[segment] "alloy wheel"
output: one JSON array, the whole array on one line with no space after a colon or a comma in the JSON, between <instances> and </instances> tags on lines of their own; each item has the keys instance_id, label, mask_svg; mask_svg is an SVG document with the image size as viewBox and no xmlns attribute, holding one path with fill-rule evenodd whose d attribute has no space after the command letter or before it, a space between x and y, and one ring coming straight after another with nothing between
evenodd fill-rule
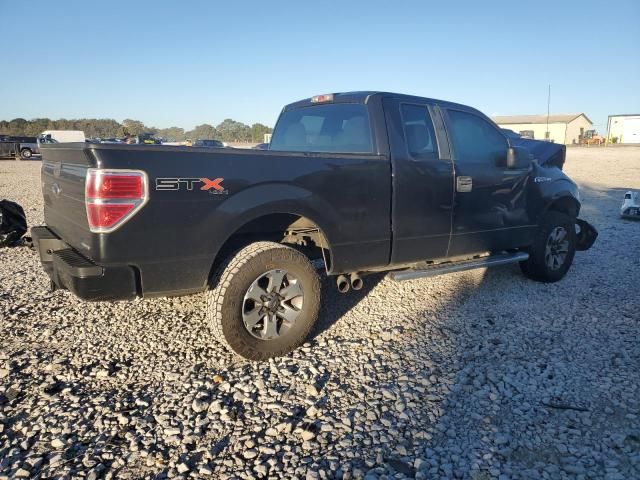
<instances>
[{"instance_id":1,"label":"alloy wheel","mask_svg":"<svg viewBox=\"0 0 640 480\"><path fill-rule=\"evenodd\" d=\"M545 250L545 262L548 268L552 270L557 270L561 268L565 262L569 249L569 242L568 233L564 227L556 226L550 233L547 239Z\"/></svg>"},{"instance_id":2,"label":"alloy wheel","mask_svg":"<svg viewBox=\"0 0 640 480\"><path fill-rule=\"evenodd\" d=\"M262 340L273 340L285 335L294 325L302 310L304 298L303 288L299 280L291 273L282 269L275 269L260 275L249 287L244 297L242 308L243 323L248 332L253 336Z\"/></svg>"}]
</instances>

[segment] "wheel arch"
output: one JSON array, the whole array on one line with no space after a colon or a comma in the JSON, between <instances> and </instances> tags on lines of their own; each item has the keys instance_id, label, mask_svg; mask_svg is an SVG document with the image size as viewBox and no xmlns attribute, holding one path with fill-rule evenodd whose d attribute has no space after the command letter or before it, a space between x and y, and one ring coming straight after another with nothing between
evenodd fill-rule
<instances>
[{"instance_id":1,"label":"wheel arch","mask_svg":"<svg viewBox=\"0 0 640 480\"><path fill-rule=\"evenodd\" d=\"M278 211L274 210L267 213L263 211L259 214L245 215L229 232L215 254L210 271L210 276L225 258L229 255L252 243L263 241L271 241L296 246L309 257L313 249L317 249L315 253L320 253L327 272L331 271L332 259L332 253L330 241L327 236L326 231L319 222L306 212Z\"/></svg>"},{"instance_id":2,"label":"wheel arch","mask_svg":"<svg viewBox=\"0 0 640 480\"><path fill-rule=\"evenodd\" d=\"M561 195L551 200L547 206L544 213L551 211L555 211L557 212L564 213L574 218L577 218L579 214L581 206L580 203L573 195L565 194L566 195Z\"/></svg>"}]
</instances>

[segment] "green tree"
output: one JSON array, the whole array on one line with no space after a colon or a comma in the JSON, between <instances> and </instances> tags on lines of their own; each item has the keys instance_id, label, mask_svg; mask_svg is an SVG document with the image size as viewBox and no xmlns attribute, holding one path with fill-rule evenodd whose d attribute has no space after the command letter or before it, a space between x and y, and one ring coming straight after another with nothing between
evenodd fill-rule
<instances>
[{"instance_id":1,"label":"green tree","mask_svg":"<svg viewBox=\"0 0 640 480\"><path fill-rule=\"evenodd\" d=\"M272 128L268 127L265 125L258 123L254 123L251 127L251 141L254 142L260 143L264 142L264 135L267 134L272 133Z\"/></svg>"},{"instance_id":2,"label":"green tree","mask_svg":"<svg viewBox=\"0 0 640 480\"><path fill-rule=\"evenodd\" d=\"M8 122L8 128L7 135L24 135L23 131L24 132L28 123L27 119L20 118L16 118Z\"/></svg>"},{"instance_id":3,"label":"green tree","mask_svg":"<svg viewBox=\"0 0 640 480\"><path fill-rule=\"evenodd\" d=\"M125 129L126 134L129 135L135 136L145 132L147 129L144 124L140 121L129 119L125 119L122 123Z\"/></svg>"},{"instance_id":4,"label":"green tree","mask_svg":"<svg viewBox=\"0 0 640 480\"><path fill-rule=\"evenodd\" d=\"M28 120L21 118L16 118L9 121L0 119L0 134L20 136L35 136L46 130L82 130L88 138L101 138L122 137L128 135L136 135L146 132L150 132L172 141L179 141L189 138L193 140L200 139L216 139L229 142L262 142L264 133L270 133L273 129L258 123L249 126L231 119L226 119L216 127L209 124L202 124L197 126L192 130L186 133L181 127L172 127L161 129L145 126L143 122L131 119L127 119L120 123L113 119L59 119L39 118Z\"/></svg>"},{"instance_id":5,"label":"green tree","mask_svg":"<svg viewBox=\"0 0 640 480\"><path fill-rule=\"evenodd\" d=\"M220 135L216 128L209 124L203 124L196 126L193 130L186 132L186 137L192 140L203 139L218 139Z\"/></svg>"},{"instance_id":6,"label":"green tree","mask_svg":"<svg viewBox=\"0 0 640 480\"><path fill-rule=\"evenodd\" d=\"M185 132L183 128L177 127L170 127L163 129L155 129L155 135L162 138L172 142L185 140Z\"/></svg>"},{"instance_id":7,"label":"green tree","mask_svg":"<svg viewBox=\"0 0 640 480\"><path fill-rule=\"evenodd\" d=\"M251 132L250 127L240 122L235 121L231 119L226 119L215 127L220 136L220 139L226 142L246 142L251 140Z\"/></svg>"}]
</instances>

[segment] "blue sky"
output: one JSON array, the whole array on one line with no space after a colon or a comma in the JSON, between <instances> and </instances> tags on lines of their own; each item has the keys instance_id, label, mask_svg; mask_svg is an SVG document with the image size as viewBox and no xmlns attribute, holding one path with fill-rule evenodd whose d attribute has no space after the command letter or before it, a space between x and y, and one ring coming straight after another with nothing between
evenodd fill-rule
<instances>
[{"instance_id":1,"label":"blue sky","mask_svg":"<svg viewBox=\"0 0 640 480\"><path fill-rule=\"evenodd\" d=\"M3 73L0 77L0 119L47 117L54 118L96 117L139 120L156 127L180 126L188 129L203 122L215 124L228 117L247 123L261 122L272 126L284 104L319 93L355 90L385 90L451 100L475 106L488 114L533 114L546 112L547 85L552 84L551 111L557 113L585 112L601 131L605 131L607 114L640 112L640 2L636 0L603 1L376 1L225 1L60 1L0 0L0 16L3 20Z\"/></svg>"}]
</instances>

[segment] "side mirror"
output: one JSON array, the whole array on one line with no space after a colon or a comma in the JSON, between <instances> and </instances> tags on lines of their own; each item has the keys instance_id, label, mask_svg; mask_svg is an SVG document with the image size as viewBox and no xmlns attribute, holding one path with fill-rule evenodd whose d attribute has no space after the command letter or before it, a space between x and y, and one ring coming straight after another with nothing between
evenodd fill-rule
<instances>
[{"instance_id":1,"label":"side mirror","mask_svg":"<svg viewBox=\"0 0 640 480\"><path fill-rule=\"evenodd\" d=\"M509 147L507 151L507 160L506 165L508 169L521 169L528 168L531 163L531 156L528 150L521 147Z\"/></svg>"}]
</instances>

